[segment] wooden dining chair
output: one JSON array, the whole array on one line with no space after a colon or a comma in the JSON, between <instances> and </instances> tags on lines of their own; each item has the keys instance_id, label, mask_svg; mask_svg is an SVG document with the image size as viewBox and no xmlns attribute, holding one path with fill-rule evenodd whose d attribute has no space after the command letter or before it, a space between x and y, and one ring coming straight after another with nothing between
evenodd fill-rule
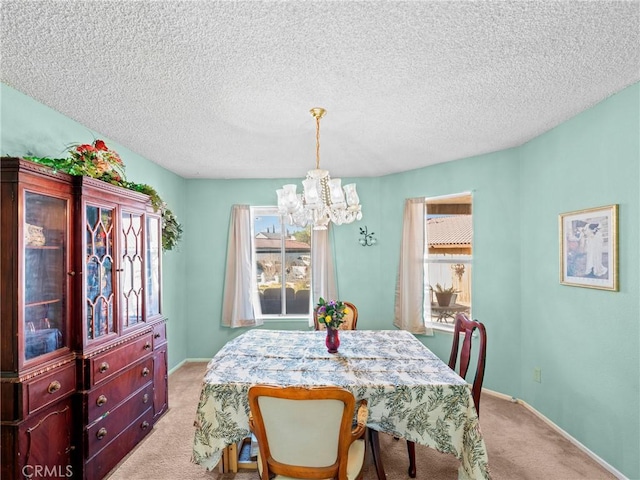
<instances>
[{"instance_id":1,"label":"wooden dining chair","mask_svg":"<svg viewBox=\"0 0 640 480\"><path fill-rule=\"evenodd\" d=\"M257 439L258 445L257 467L261 480L278 479L326 479L349 480L361 479L366 450L364 435L368 414L367 400L361 400L358 408L356 426L352 426L356 402L352 393L340 387L314 387L255 385L249 388L250 426Z\"/></svg>"},{"instance_id":2,"label":"wooden dining chair","mask_svg":"<svg viewBox=\"0 0 640 480\"><path fill-rule=\"evenodd\" d=\"M453 342L448 366L455 371L459 355L459 365L458 374L465 379L469 368L472 348L472 340L475 329L478 331L479 343L476 371L472 387L472 395L476 411L479 417L480 399L485 367L487 338L485 326L479 321L470 320L464 313L458 313L455 318L455 326L453 338ZM415 443L411 441L407 441L407 446L409 458L409 466L408 473L411 478L416 478L415 453ZM460 337L461 333L464 337L461 348L460 347Z\"/></svg>"},{"instance_id":3,"label":"wooden dining chair","mask_svg":"<svg viewBox=\"0 0 640 480\"><path fill-rule=\"evenodd\" d=\"M338 329L342 330L356 330L356 328L358 317L358 311L353 303L344 301L344 305L350 310L343 318L343 322ZM314 318L314 322L315 330L322 330L326 329L326 325L318 321L317 316L317 308L314 308L313 314Z\"/></svg>"}]
</instances>

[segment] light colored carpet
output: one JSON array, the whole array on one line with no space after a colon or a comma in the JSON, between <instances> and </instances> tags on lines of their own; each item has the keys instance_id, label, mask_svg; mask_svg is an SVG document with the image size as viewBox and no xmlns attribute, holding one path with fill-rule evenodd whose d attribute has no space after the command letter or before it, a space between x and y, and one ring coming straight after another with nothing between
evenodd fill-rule
<instances>
[{"instance_id":1,"label":"light colored carpet","mask_svg":"<svg viewBox=\"0 0 640 480\"><path fill-rule=\"evenodd\" d=\"M616 478L523 406L489 395L483 395L481 402L481 426L487 447L492 480L600 480ZM208 472L203 467L190 463L194 429L193 424L201 383L207 363L186 363L169 377L169 410L142 443L108 476L109 480L196 480L200 479L231 480L259 480L256 471L221 474L217 470ZM453 457L416 444L417 479L457 480L458 461ZM387 435L380 435L384 464L388 480L408 479L406 472L408 465L405 441L395 440ZM368 453L363 480L378 480L372 460Z\"/></svg>"}]
</instances>

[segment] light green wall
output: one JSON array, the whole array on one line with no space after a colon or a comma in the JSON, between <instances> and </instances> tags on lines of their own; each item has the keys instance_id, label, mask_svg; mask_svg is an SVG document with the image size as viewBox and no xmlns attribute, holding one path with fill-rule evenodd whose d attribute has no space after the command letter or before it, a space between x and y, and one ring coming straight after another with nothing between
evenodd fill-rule
<instances>
[{"instance_id":1,"label":"light green wall","mask_svg":"<svg viewBox=\"0 0 640 480\"><path fill-rule=\"evenodd\" d=\"M523 146L519 151L520 158L521 272L521 362L513 377L521 380L521 396L545 415L630 478L640 478L640 285L638 270L640 262L640 234L638 224L640 217L640 85L636 84ZM619 203L619 227L620 292L613 292L560 285L558 269L559 246L557 217L560 213ZM541 367L542 383L531 382L534 367Z\"/></svg>"},{"instance_id":2,"label":"light green wall","mask_svg":"<svg viewBox=\"0 0 640 480\"><path fill-rule=\"evenodd\" d=\"M187 184L186 180L162 168L125 147L49 108L5 84L0 84L0 155L5 156L36 156L60 158L66 157L66 146L71 144L90 143L99 138L104 139L108 146L118 152L126 166L126 176L128 180L153 186L182 223L186 233L189 229L186 220L186 196ZM163 312L168 318L168 338L170 338L169 359L170 368L176 365L188 356L187 345L186 310L186 287L184 279L187 278L186 265L187 251L181 243L176 249L163 255Z\"/></svg>"},{"instance_id":3,"label":"light green wall","mask_svg":"<svg viewBox=\"0 0 640 480\"><path fill-rule=\"evenodd\" d=\"M359 224L344 225L334 230L340 296L359 305L359 329L392 329L394 293L399 251L403 199L472 191L474 198L474 317L486 323L489 336L485 387L523 399L629 478L640 478L640 292L639 268L640 172L640 87L637 83L521 147L384 177L355 179L365 215ZM246 330L220 328L228 224L231 204L273 205L275 189L292 179L238 180L183 180L114 143L125 160L130 180L138 175L161 192L185 226L186 236L179 249L164 256L165 309L169 317L170 362L172 366L186 358L210 358L225 342ZM620 293L559 285L558 279L558 213L610 204L620 204ZM66 143L92 140L94 133L3 85L2 94L2 154L24 155L29 152L22 145L33 149L50 144L47 151L34 154L55 156ZM419 338L444 359L452 341L449 333ZM358 244L359 227L366 225L374 232L379 244L364 248ZM263 328L307 328L305 322L279 322ZM542 368L542 383L533 382L533 367Z\"/></svg>"}]
</instances>

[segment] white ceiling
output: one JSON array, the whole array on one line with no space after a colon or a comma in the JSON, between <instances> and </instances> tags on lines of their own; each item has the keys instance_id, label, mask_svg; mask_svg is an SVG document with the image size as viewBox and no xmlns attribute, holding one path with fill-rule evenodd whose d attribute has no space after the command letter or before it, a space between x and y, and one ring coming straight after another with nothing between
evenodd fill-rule
<instances>
[{"instance_id":1,"label":"white ceiling","mask_svg":"<svg viewBox=\"0 0 640 480\"><path fill-rule=\"evenodd\" d=\"M299 177L315 166L315 122L308 110L319 105L328 111L321 123L321 165L335 177L376 176L519 146L640 79L640 2L626 1L356 1L2 1L2 82L7 84L160 165L186 178L270 178Z\"/></svg>"}]
</instances>

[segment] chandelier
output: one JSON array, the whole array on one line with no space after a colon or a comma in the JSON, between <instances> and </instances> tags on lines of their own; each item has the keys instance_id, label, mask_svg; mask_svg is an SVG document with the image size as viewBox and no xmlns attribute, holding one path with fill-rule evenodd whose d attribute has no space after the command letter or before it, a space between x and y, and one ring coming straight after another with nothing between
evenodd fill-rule
<instances>
[{"instance_id":1,"label":"chandelier","mask_svg":"<svg viewBox=\"0 0 640 480\"><path fill-rule=\"evenodd\" d=\"M314 108L309 111L316 120L316 168L307 172L306 179L302 181L304 194L296 194L297 185L293 184L288 184L277 190L278 208L280 215L287 216L290 224L304 227L312 224L314 230L326 230L330 221L338 225L345 223L351 223L362 218L361 206L360 206L355 184L341 185L341 179L331 179L328 171L319 168L320 130L320 120L327 111L322 108Z\"/></svg>"}]
</instances>

